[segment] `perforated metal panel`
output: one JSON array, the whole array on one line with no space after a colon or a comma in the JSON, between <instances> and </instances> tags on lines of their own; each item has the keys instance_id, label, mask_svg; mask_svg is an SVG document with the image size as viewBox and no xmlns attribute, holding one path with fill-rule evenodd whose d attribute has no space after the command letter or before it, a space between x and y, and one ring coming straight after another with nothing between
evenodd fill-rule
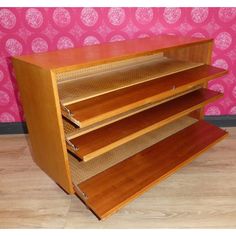
<instances>
[{"instance_id":1,"label":"perforated metal panel","mask_svg":"<svg viewBox=\"0 0 236 236\"><path fill-rule=\"evenodd\" d=\"M79 127L76 126L69 121L67 119L63 118L63 123L64 131L66 135L66 136L72 134L78 130L79 130Z\"/></svg>"},{"instance_id":2,"label":"perforated metal panel","mask_svg":"<svg viewBox=\"0 0 236 236\"><path fill-rule=\"evenodd\" d=\"M163 53L158 53L156 54L128 59L112 62L102 64L94 66L82 68L75 70L63 72L59 72L56 74L57 78L57 82L60 83L78 79L79 78L86 78L86 77L94 74L98 74L109 71L127 67L134 65L141 64L145 62L149 62L154 60L158 60L159 58L163 58Z\"/></svg>"}]
</instances>

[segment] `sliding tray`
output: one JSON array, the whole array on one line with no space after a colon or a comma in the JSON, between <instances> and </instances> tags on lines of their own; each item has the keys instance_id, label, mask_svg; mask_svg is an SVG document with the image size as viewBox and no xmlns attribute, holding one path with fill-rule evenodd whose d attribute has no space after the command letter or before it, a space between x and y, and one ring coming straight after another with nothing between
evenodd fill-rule
<instances>
[{"instance_id":1,"label":"sliding tray","mask_svg":"<svg viewBox=\"0 0 236 236\"><path fill-rule=\"evenodd\" d=\"M151 103L146 104L144 105L120 114L101 121L85 127L81 128L63 116L63 127L65 132L66 138L66 139L70 140L74 138L90 132L97 129L105 126L133 115L151 108L174 99L189 93L201 88L201 86L197 86L187 91L186 91L170 97L163 100Z\"/></svg>"},{"instance_id":2,"label":"sliding tray","mask_svg":"<svg viewBox=\"0 0 236 236\"><path fill-rule=\"evenodd\" d=\"M221 93L202 88L157 106L139 113L90 132L86 134L68 140L67 148L77 156L84 161L90 160L104 153L144 134L160 127L172 121L188 114L223 96Z\"/></svg>"},{"instance_id":3,"label":"sliding tray","mask_svg":"<svg viewBox=\"0 0 236 236\"><path fill-rule=\"evenodd\" d=\"M220 140L227 135L227 132L202 120L187 127L134 155L126 159L96 175L78 184L75 188L78 194L82 192L84 197L83 199L87 206L101 219L102 219L113 213L133 199L154 185L194 159L198 155Z\"/></svg>"},{"instance_id":4,"label":"sliding tray","mask_svg":"<svg viewBox=\"0 0 236 236\"><path fill-rule=\"evenodd\" d=\"M178 94L199 85L201 85L207 81L225 74L225 70L206 65L202 65L194 68L163 77L140 84L125 88L112 92L92 98L65 106L62 105L63 112L62 113L65 117L73 122L81 128L109 118L116 115L123 113L149 103L165 99Z\"/></svg>"},{"instance_id":5,"label":"sliding tray","mask_svg":"<svg viewBox=\"0 0 236 236\"><path fill-rule=\"evenodd\" d=\"M127 87L145 82L168 75L196 67L204 63L200 63L171 59L158 54L156 54L138 58L137 58L96 66L57 74L58 90L61 103L65 106L71 104L104 94Z\"/></svg>"}]
</instances>

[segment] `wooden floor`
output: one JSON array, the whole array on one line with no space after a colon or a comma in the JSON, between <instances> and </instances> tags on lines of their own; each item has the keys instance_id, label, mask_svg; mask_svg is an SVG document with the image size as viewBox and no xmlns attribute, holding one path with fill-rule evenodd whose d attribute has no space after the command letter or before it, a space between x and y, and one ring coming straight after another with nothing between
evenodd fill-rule
<instances>
[{"instance_id":1,"label":"wooden floor","mask_svg":"<svg viewBox=\"0 0 236 236\"><path fill-rule=\"evenodd\" d=\"M99 221L84 205L76 196L71 196L66 194L35 165L31 159L28 147L26 136L22 135L16 135L0 136L0 228L211 228L236 228L236 128L226 128L231 135L199 158L153 188L109 218L104 221Z\"/></svg>"}]
</instances>

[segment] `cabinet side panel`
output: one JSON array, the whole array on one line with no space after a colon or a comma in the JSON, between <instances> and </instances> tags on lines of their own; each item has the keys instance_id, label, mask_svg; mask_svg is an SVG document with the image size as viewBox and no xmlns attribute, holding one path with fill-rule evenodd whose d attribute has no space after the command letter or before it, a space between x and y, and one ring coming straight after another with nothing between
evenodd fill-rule
<instances>
[{"instance_id":1,"label":"cabinet side panel","mask_svg":"<svg viewBox=\"0 0 236 236\"><path fill-rule=\"evenodd\" d=\"M26 122L28 127L33 159L39 167L68 193L73 193L73 191L66 147L62 123L58 93L54 76L51 72L26 63L16 59L13 59L14 66L18 83L25 116Z\"/></svg>"},{"instance_id":2,"label":"cabinet side panel","mask_svg":"<svg viewBox=\"0 0 236 236\"><path fill-rule=\"evenodd\" d=\"M195 45L189 46L183 48L172 50L170 50L164 53L164 55L170 58L186 61L196 62L200 62L206 64L211 64L212 49L213 45L213 41L209 41L209 42L200 43ZM194 118L203 119L204 115L204 107L200 109L195 111L190 115L194 117ZM207 88L207 82L203 84L202 83L202 87Z\"/></svg>"},{"instance_id":3,"label":"cabinet side panel","mask_svg":"<svg viewBox=\"0 0 236 236\"><path fill-rule=\"evenodd\" d=\"M187 46L182 48L172 49L165 52L164 51L164 56L166 56L175 59L187 61L196 62L201 62L206 64L210 64L211 60L211 56L213 41L208 41L210 42L201 43L190 46Z\"/></svg>"}]
</instances>

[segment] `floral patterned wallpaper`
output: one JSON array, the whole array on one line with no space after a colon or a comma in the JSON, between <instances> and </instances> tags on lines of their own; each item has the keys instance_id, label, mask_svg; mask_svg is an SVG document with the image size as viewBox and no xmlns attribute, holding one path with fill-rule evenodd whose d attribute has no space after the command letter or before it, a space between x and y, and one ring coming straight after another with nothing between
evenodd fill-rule
<instances>
[{"instance_id":1,"label":"floral patterned wallpaper","mask_svg":"<svg viewBox=\"0 0 236 236\"><path fill-rule=\"evenodd\" d=\"M130 39L140 37L145 37L164 33L202 37L214 37L215 43L212 59L213 65L230 70L229 74L213 81L209 83L209 88L215 90L225 92L224 98L206 107L205 115L215 115L236 114L236 8L0 8L0 122L16 122L24 120L19 94L17 87L13 69L10 61L10 57L16 55L36 53L63 49L101 43L103 42Z\"/></svg>"}]
</instances>

